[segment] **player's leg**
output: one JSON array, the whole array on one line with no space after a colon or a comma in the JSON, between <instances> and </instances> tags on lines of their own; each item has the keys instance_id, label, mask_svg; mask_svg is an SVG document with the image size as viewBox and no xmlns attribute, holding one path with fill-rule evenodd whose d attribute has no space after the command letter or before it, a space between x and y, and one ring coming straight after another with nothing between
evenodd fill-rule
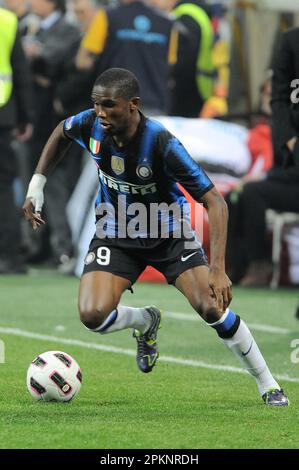
<instances>
[{"instance_id":1,"label":"player's leg","mask_svg":"<svg viewBox=\"0 0 299 470\"><path fill-rule=\"evenodd\" d=\"M261 395L266 404L277 406L284 406L288 405L288 400L279 385L273 377L250 331L244 321L229 308L222 312L217 306L213 292L209 286L208 281L209 270L208 266L197 266L186 271L179 275L175 282L175 287L183 293L193 307L201 316L208 325L215 329L218 335L229 349L236 355L251 375L255 378Z\"/></svg>"},{"instance_id":2,"label":"player's leg","mask_svg":"<svg viewBox=\"0 0 299 470\"><path fill-rule=\"evenodd\" d=\"M133 245L122 248L110 241L104 241L94 238L90 246L89 252L85 260L84 273L81 280L79 296L79 309L82 322L92 331L103 334L121 330L127 328L133 328L137 344L137 365L142 372L150 372L154 366L158 357L156 338L161 318L161 311L153 306L138 308L129 307L119 304L122 293L132 286L146 265L137 258Z\"/></svg>"},{"instance_id":3,"label":"player's leg","mask_svg":"<svg viewBox=\"0 0 299 470\"><path fill-rule=\"evenodd\" d=\"M104 334L129 328L137 329L143 333L148 330L151 324L151 316L145 308L136 308L119 305L120 299L123 292L131 286L131 281L111 273L103 271L94 271L83 274L80 284L78 304L81 321L87 328L94 332Z\"/></svg>"},{"instance_id":4,"label":"player's leg","mask_svg":"<svg viewBox=\"0 0 299 470\"><path fill-rule=\"evenodd\" d=\"M81 320L87 328L94 332L105 334L129 328L135 329L133 335L136 339L137 343L137 354L136 359L139 369L143 372L147 373L151 371L155 364L159 354L158 352L156 338L161 318L161 314L160 310L153 306L141 308L136 308L120 305L119 304L122 293L131 286L131 281L108 272L98 271L85 273L82 277L80 285L79 298L79 310Z\"/></svg>"}]
</instances>

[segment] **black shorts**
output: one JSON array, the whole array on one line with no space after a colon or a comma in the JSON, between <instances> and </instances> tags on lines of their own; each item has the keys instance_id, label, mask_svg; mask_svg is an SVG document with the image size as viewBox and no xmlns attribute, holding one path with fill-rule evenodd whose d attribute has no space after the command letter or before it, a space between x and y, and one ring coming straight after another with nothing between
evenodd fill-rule
<instances>
[{"instance_id":1,"label":"black shorts","mask_svg":"<svg viewBox=\"0 0 299 470\"><path fill-rule=\"evenodd\" d=\"M185 271L196 266L208 265L208 260L201 245L195 238L191 241L180 238L152 239L146 239L138 238L134 240L130 239L124 239L110 238L100 239L95 236L92 240L87 254L85 258L83 274L94 271L105 271L127 279L133 284L148 265L152 266L162 273L169 284L174 284L178 276Z\"/></svg>"}]
</instances>

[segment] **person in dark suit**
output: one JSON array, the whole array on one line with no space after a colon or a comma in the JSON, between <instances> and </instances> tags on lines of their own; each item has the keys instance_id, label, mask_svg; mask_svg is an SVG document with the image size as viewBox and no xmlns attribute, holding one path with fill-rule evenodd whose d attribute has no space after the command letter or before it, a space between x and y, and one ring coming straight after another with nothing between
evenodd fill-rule
<instances>
[{"instance_id":1,"label":"person in dark suit","mask_svg":"<svg viewBox=\"0 0 299 470\"><path fill-rule=\"evenodd\" d=\"M99 7L96 0L70 0L69 4L80 30L80 35L78 39L68 51L64 65L61 79L56 85L54 106L61 119L71 115L76 114L91 105L90 95L97 72L93 70L77 70L75 63L75 59L79 49L81 41L92 22L98 11Z\"/></svg>"},{"instance_id":2,"label":"person in dark suit","mask_svg":"<svg viewBox=\"0 0 299 470\"><path fill-rule=\"evenodd\" d=\"M271 209L282 212L287 211L299 213L299 106L296 99L296 89L292 87L293 80L299 77L299 28L294 28L283 33L277 52L273 60L272 93L271 105L272 109L272 138L274 153L274 164L267 174L265 180L244 185L241 202L243 218L242 226L246 248L250 263L247 271L240 284L245 287L268 285L271 277L271 264L269 260L269 253L266 232L266 210Z\"/></svg>"},{"instance_id":3,"label":"person in dark suit","mask_svg":"<svg viewBox=\"0 0 299 470\"><path fill-rule=\"evenodd\" d=\"M272 107L274 112L273 127L273 140L274 144L281 152L283 164L286 169L287 177L290 178L290 172L299 184L299 143L298 139L299 133L299 84L298 80L299 74L299 26L289 30L282 35L280 50L273 78L274 91L272 101ZM295 316L299 321L299 303L295 311Z\"/></svg>"},{"instance_id":4,"label":"person in dark suit","mask_svg":"<svg viewBox=\"0 0 299 470\"><path fill-rule=\"evenodd\" d=\"M298 140L299 132L299 107L298 92L299 86L298 82L299 72L299 26L289 30L282 34L280 45L276 57L274 57L272 105L273 117L273 123L272 127L274 148L277 149L278 160L286 169L286 175L295 174L298 178L299 170L299 144Z\"/></svg>"},{"instance_id":5,"label":"person in dark suit","mask_svg":"<svg viewBox=\"0 0 299 470\"><path fill-rule=\"evenodd\" d=\"M18 29L18 23L16 15L6 9L0 7L0 40L1 46L0 79L0 205L1 209L0 230L0 274L24 273L26 270L21 257L21 239L20 218L14 203L13 183L17 172L16 157L12 147L12 140L13 134L23 143L32 135L33 109L31 95L31 79L29 67L24 54Z\"/></svg>"},{"instance_id":6,"label":"person in dark suit","mask_svg":"<svg viewBox=\"0 0 299 470\"><path fill-rule=\"evenodd\" d=\"M40 28L34 38L25 43L25 51L30 61L34 79L34 101L36 112L35 131L30 143L29 153L30 157L29 163L31 170L35 167L43 147L49 135L60 119L55 112L53 105L54 96L56 84L61 80L63 74L65 61L69 51L78 40L80 36L79 29L65 19L66 4L65 0L30 0L31 11L41 18ZM70 230L65 211L70 194L66 183L68 170L64 162L63 163L55 169L55 175L48 189L48 194L46 210L48 215L49 225L49 240L55 264L62 268L69 262L73 255L73 250ZM43 242L41 237L38 243L33 244L42 252Z\"/></svg>"}]
</instances>

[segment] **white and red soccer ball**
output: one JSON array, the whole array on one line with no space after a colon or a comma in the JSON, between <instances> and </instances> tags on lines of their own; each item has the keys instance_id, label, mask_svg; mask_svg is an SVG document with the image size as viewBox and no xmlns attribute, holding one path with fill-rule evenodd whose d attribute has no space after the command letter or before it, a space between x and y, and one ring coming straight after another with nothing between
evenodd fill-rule
<instances>
[{"instance_id":1,"label":"white and red soccer ball","mask_svg":"<svg viewBox=\"0 0 299 470\"><path fill-rule=\"evenodd\" d=\"M41 354L34 359L30 365L27 372L27 388L32 397L37 400L47 401L68 402L74 398L80 391L82 380L82 374L78 363L67 353L60 351L49 351Z\"/></svg>"}]
</instances>

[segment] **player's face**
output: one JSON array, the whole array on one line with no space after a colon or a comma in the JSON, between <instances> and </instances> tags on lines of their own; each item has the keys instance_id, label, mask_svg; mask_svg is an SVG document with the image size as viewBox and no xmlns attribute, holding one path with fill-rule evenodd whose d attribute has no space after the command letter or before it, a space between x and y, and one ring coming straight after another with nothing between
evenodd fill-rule
<instances>
[{"instance_id":1,"label":"player's face","mask_svg":"<svg viewBox=\"0 0 299 470\"><path fill-rule=\"evenodd\" d=\"M99 86L94 86L92 93L92 99L96 113L100 121L102 127L107 131L115 135L121 134L125 134L132 122L133 114L133 110L137 108L133 100L127 100L120 97L116 89Z\"/></svg>"}]
</instances>

